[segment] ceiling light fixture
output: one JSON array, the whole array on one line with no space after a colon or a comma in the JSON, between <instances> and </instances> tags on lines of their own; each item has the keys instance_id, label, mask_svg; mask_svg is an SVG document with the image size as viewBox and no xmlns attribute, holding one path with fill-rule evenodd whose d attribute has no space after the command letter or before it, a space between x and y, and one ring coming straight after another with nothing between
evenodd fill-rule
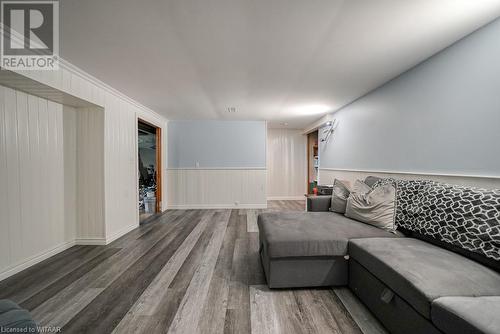
<instances>
[{"instance_id":1,"label":"ceiling light fixture","mask_svg":"<svg viewBox=\"0 0 500 334\"><path fill-rule=\"evenodd\" d=\"M315 115L324 114L332 110L331 106L320 104L313 104L309 105L305 105L294 107L293 107L291 111L295 114L298 115Z\"/></svg>"}]
</instances>

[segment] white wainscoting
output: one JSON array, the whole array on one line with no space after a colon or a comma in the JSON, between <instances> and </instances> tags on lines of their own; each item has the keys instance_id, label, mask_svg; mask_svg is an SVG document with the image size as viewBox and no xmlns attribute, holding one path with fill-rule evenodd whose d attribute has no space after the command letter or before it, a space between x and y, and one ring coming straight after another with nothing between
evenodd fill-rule
<instances>
[{"instance_id":1,"label":"white wainscoting","mask_svg":"<svg viewBox=\"0 0 500 334\"><path fill-rule=\"evenodd\" d=\"M319 184L324 185L331 185L336 177L341 180L345 180L352 184L358 179L362 180L370 175L381 177L390 177L400 179L428 179L450 184L460 185L472 187L476 187L488 189L500 189L500 178L476 177L477 176L446 175L410 173L382 171L343 170L329 169L320 168L319 173Z\"/></svg>"},{"instance_id":2,"label":"white wainscoting","mask_svg":"<svg viewBox=\"0 0 500 334\"><path fill-rule=\"evenodd\" d=\"M67 119L62 105L15 90L0 86L0 280L73 245L75 238L75 220L74 212L65 212L66 203L73 209L75 173L69 170L75 163L75 138L70 139L76 132L74 115L69 110ZM67 166L69 173L64 173Z\"/></svg>"},{"instance_id":3,"label":"white wainscoting","mask_svg":"<svg viewBox=\"0 0 500 334\"><path fill-rule=\"evenodd\" d=\"M169 200L168 207L172 209L197 209L220 208L267 208L266 191L266 169L168 169L167 174L168 196Z\"/></svg>"},{"instance_id":4,"label":"white wainscoting","mask_svg":"<svg viewBox=\"0 0 500 334\"><path fill-rule=\"evenodd\" d=\"M286 129L268 129L267 134L267 166L268 170L267 179L267 198L270 200L304 200L304 195L307 191L307 136L302 134L302 130Z\"/></svg>"}]
</instances>

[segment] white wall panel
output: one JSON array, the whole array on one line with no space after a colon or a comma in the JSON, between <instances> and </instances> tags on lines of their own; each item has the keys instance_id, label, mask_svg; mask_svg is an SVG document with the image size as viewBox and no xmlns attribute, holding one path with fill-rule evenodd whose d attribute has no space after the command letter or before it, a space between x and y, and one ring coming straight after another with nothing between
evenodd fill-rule
<instances>
[{"instance_id":1,"label":"white wall panel","mask_svg":"<svg viewBox=\"0 0 500 334\"><path fill-rule=\"evenodd\" d=\"M303 199L306 192L307 172L307 136L303 135L301 130L285 129L268 129L267 134L267 160L268 168L267 181L268 199Z\"/></svg>"},{"instance_id":2,"label":"white wall panel","mask_svg":"<svg viewBox=\"0 0 500 334\"><path fill-rule=\"evenodd\" d=\"M0 220L0 279L20 270L73 244L74 238L74 220L65 221L65 195L74 196L73 179L65 188L65 181L75 174L65 175L65 164L71 162L65 160L65 152L74 151L75 141L63 142L65 132L75 132L74 123L64 123L63 106L25 93L0 86L0 147L1 153L0 168L0 197L1 201Z\"/></svg>"},{"instance_id":3,"label":"white wall panel","mask_svg":"<svg viewBox=\"0 0 500 334\"><path fill-rule=\"evenodd\" d=\"M168 177L167 181L168 187L169 208L263 208L267 207L266 190L266 175L267 173L265 169L169 169L167 173Z\"/></svg>"},{"instance_id":4,"label":"white wall panel","mask_svg":"<svg viewBox=\"0 0 500 334\"><path fill-rule=\"evenodd\" d=\"M65 236L66 240L71 240L76 237L77 219L77 112L73 107L63 106L63 124L64 162L64 192L65 196L64 201L64 206Z\"/></svg>"},{"instance_id":5,"label":"white wall panel","mask_svg":"<svg viewBox=\"0 0 500 334\"><path fill-rule=\"evenodd\" d=\"M11 156L10 152L7 148L8 135L7 122L10 117L6 114L5 110L7 106L6 95L6 89L0 86L0 255L0 272L9 266L12 260L11 249L11 238L10 225L9 198L8 165L8 160Z\"/></svg>"},{"instance_id":6,"label":"white wall panel","mask_svg":"<svg viewBox=\"0 0 500 334\"><path fill-rule=\"evenodd\" d=\"M105 132L106 200L106 237L110 240L135 227L138 226L137 191L137 156L136 152L137 148L137 138L135 108L129 104L121 100L110 94L107 94L105 104Z\"/></svg>"},{"instance_id":7,"label":"white wall panel","mask_svg":"<svg viewBox=\"0 0 500 334\"><path fill-rule=\"evenodd\" d=\"M6 167L5 174L6 186L1 189L5 192L6 202L6 211L2 211L2 224L8 225L10 252L10 258L8 264L10 265L18 263L22 260L22 254L16 252L16 246L23 247L22 233L21 210L19 205L20 193L19 180L20 176L18 147L17 104L16 92L13 90L2 88L4 95L4 107L5 120L4 133L6 152Z\"/></svg>"},{"instance_id":8,"label":"white wall panel","mask_svg":"<svg viewBox=\"0 0 500 334\"><path fill-rule=\"evenodd\" d=\"M77 238L79 243L105 243L104 198L104 112L98 108L79 108L76 110L77 118Z\"/></svg>"}]
</instances>

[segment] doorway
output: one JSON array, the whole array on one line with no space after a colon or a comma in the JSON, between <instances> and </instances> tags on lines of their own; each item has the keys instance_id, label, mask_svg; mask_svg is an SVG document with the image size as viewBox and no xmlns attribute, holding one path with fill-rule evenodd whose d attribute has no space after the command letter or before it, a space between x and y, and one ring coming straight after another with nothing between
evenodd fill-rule
<instances>
[{"instance_id":1,"label":"doorway","mask_svg":"<svg viewBox=\"0 0 500 334\"><path fill-rule=\"evenodd\" d=\"M162 198L161 179L161 128L140 119L138 119L138 165L139 217L139 221L141 224L145 223L153 216L157 213L161 212L161 202Z\"/></svg>"},{"instance_id":2,"label":"doorway","mask_svg":"<svg viewBox=\"0 0 500 334\"><path fill-rule=\"evenodd\" d=\"M318 130L312 132L307 135L307 150L308 172L308 179L307 184L308 194L313 194L315 189L317 189L318 177L319 162L318 147Z\"/></svg>"}]
</instances>

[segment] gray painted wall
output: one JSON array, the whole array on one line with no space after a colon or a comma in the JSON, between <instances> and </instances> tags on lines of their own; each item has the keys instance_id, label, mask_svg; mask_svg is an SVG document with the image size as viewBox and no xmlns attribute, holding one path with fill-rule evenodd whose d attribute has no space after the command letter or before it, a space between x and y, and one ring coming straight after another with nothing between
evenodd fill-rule
<instances>
[{"instance_id":1,"label":"gray painted wall","mask_svg":"<svg viewBox=\"0 0 500 334\"><path fill-rule=\"evenodd\" d=\"M329 142L320 144L320 167L325 168L372 171L377 170L424 173L500 176L500 19L492 23L390 82L340 110L334 114L339 121L339 126Z\"/></svg>"},{"instance_id":2,"label":"gray painted wall","mask_svg":"<svg viewBox=\"0 0 500 334\"><path fill-rule=\"evenodd\" d=\"M196 162L199 162L199 168L266 168L266 123L262 121L169 121L168 126L168 168L196 168Z\"/></svg>"}]
</instances>

